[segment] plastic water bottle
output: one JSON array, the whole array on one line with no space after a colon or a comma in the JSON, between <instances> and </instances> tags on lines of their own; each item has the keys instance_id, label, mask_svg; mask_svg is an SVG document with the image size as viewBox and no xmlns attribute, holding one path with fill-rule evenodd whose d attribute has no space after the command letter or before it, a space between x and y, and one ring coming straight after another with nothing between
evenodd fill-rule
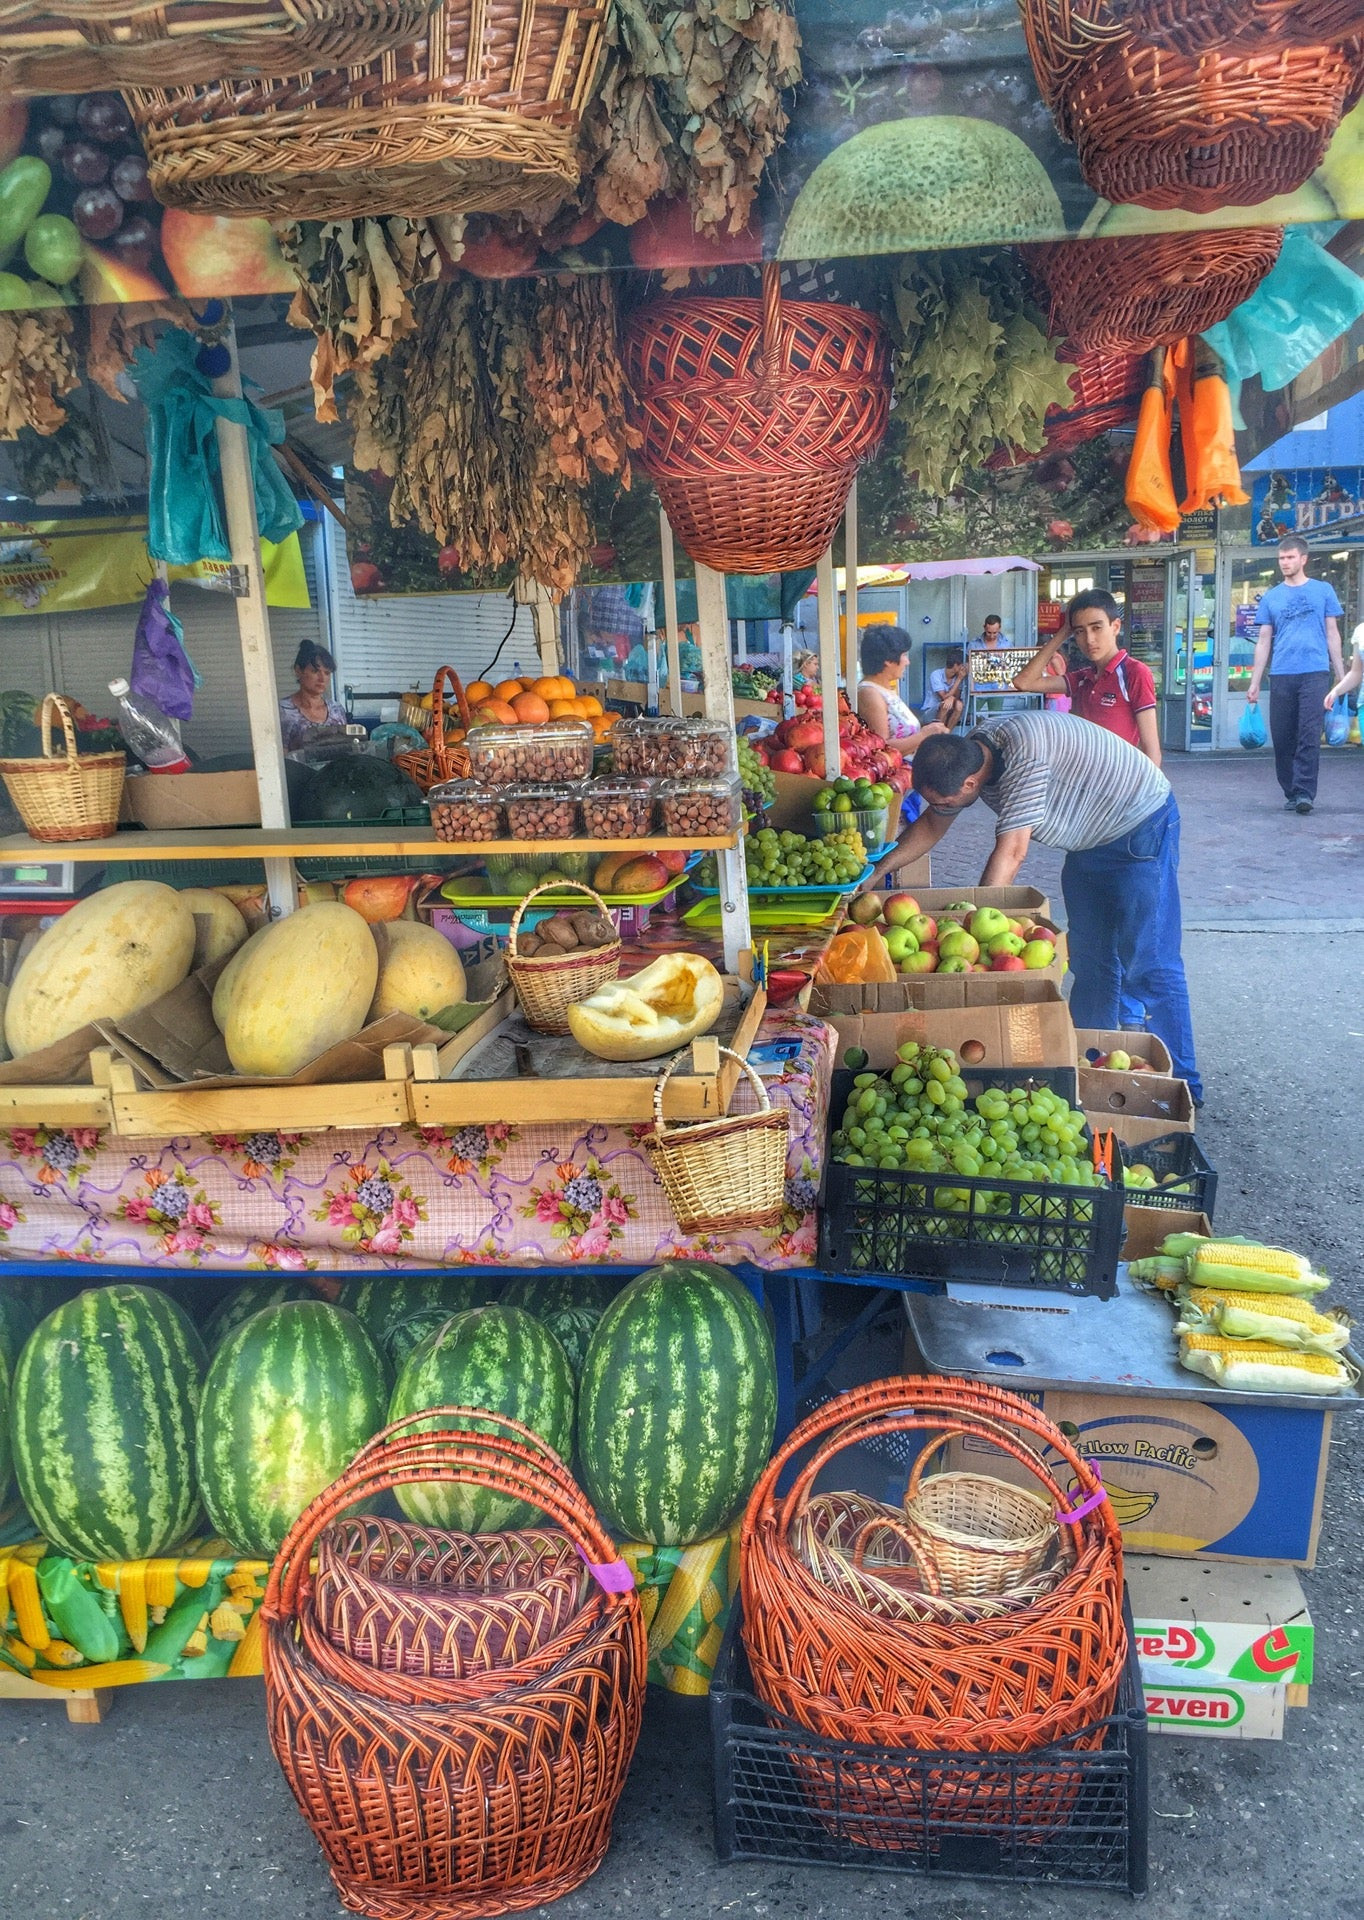
<instances>
[{"instance_id":1,"label":"plastic water bottle","mask_svg":"<svg viewBox=\"0 0 1364 1920\"><path fill-rule=\"evenodd\" d=\"M141 761L149 773L178 773L188 771L190 764L182 743L178 722L147 701L131 693L130 684L125 678L108 682L110 692L118 702L120 711L119 728L124 740L134 756Z\"/></svg>"}]
</instances>

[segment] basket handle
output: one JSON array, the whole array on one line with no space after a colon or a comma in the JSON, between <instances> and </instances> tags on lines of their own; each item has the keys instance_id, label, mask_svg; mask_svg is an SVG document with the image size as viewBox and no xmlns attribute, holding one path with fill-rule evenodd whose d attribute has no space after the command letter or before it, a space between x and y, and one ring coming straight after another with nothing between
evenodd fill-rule
<instances>
[{"instance_id":1,"label":"basket handle","mask_svg":"<svg viewBox=\"0 0 1364 1920\"><path fill-rule=\"evenodd\" d=\"M554 1449L519 1423L484 1409L441 1407L420 1410L374 1436L341 1476L311 1502L290 1530L272 1566L261 1611L273 1622L294 1616L317 1540L328 1525L359 1501L404 1484L465 1482L520 1500L544 1512L561 1527L601 1586L609 1592L625 1592L617 1550ZM406 1431L415 1420L445 1419L449 1425L417 1433ZM471 1423L493 1419L508 1432L478 1432Z\"/></svg>"},{"instance_id":2,"label":"basket handle","mask_svg":"<svg viewBox=\"0 0 1364 1920\"><path fill-rule=\"evenodd\" d=\"M865 1558L869 1539L882 1529L889 1531L908 1548L917 1574L926 1592L935 1597L941 1596L941 1578L931 1556L922 1552L922 1543L904 1522L891 1515L871 1517L862 1523L850 1543L850 1552L854 1566L860 1571L866 1570Z\"/></svg>"},{"instance_id":3,"label":"basket handle","mask_svg":"<svg viewBox=\"0 0 1364 1920\"><path fill-rule=\"evenodd\" d=\"M569 888L581 891L591 899L604 916L608 916L608 910L602 897L585 883L574 880L555 880L541 883L529 891L520 902L514 913L509 932L508 959L517 959L516 943L522 917L532 901L538 896L546 892L561 892Z\"/></svg>"},{"instance_id":4,"label":"basket handle","mask_svg":"<svg viewBox=\"0 0 1364 1920\"><path fill-rule=\"evenodd\" d=\"M433 683L432 720L432 745L436 744L444 735L445 684L448 679L463 728L468 731L470 716L468 705L461 680L451 665L445 665L438 670Z\"/></svg>"},{"instance_id":5,"label":"basket handle","mask_svg":"<svg viewBox=\"0 0 1364 1920\"><path fill-rule=\"evenodd\" d=\"M769 388L776 380L780 371L780 330L782 303L781 288L781 267L778 261L764 261L761 272L762 286L762 336L760 384Z\"/></svg>"},{"instance_id":6,"label":"basket handle","mask_svg":"<svg viewBox=\"0 0 1364 1920\"><path fill-rule=\"evenodd\" d=\"M75 769L79 751L76 740L73 718L66 700L53 691L44 696L41 713L43 755L45 759L60 759L60 754L53 752L51 732L52 715L54 710L60 718L65 738L66 760L69 769Z\"/></svg>"},{"instance_id":7,"label":"basket handle","mask_svg":"<svg viewBox=\"0 0 1364 1920\"><path fill-rule=\"evenodd\" d=\"M656 1083L654 1093L655 1134L661 1138L668 1136L663 1113L663 1101L669 1078L685 1056L685 1048L673 1056ZM771 1102L763 1081L746 1059L730 1048L719 1046L718 1051L721 1056L735 1061L748 1078L759 1100L759 1112L764 1113L771 1112ZM674 1127L674 1133L687 1129Z\"/></svg>"}]
</instances>

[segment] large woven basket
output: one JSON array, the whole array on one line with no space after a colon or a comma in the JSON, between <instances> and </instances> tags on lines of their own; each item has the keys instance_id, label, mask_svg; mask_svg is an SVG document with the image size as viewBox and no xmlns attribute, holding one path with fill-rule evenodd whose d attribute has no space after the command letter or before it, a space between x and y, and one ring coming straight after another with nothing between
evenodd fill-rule
<instances>
[{"instance_id":1,"label":"large woven basket","mask_svg":"<svg viewBox=\"0 0 1364 1920\"><path fill-rule=\"evenodd\" d=\"M414 1434L406 1422L375 1437L336 1483L315 1500L292 1529L272 1569L261 1611L268 1732L285 1779L321 1846L344 1906L381 1920L465 1920L538 1906L582 1884L604 1857L616 1806L639 1734L647 1658L646 1638L633 1580L587 1502L556 1458L534 1437L471 1431L469 1414L434 1408L421 1417L449 1419L451 1426ZM321 1666L308 1562L323 1532L349 1508L395 1486L461 1480L540 1507L582 1556L595 1583L557 1645L562 1651L552 1664L520 1663L484 1677L484 1690L452 1698L453 1684L370 1671L321 1639L337 1664Z\"/></svg>"},{"instance_id":2,"label":"large woven basket","mask_svg":"<svg viewBox=\"0 0 1364 1920\"><path fill-rule=\"evenodd\" d=\"M661 1075L654 1089L654 1129L643 1141L678 1225L686 1234L767 1229L778 1224L782 1216L789 1137L789 1112L773 1108L761 1077L736 1053L722 1046L719 1052L739 1065L754 1089L759 1105L757 1112L667 1129L663 1114L665 1086L683 1055L675 1056Z\"/></svg>"},{"instance_id":3,"label":"large woven basket","mask_svg":"<svg viewBox=\"0 0 1364 1920\"><path fill-rule=\"evenodd\" d=\"M116 830L126 769L124 752L79 753L71 711L61 696L50 692L44 699L41 715L43 757L0 760L0 774L30 837L49 842L110 838ZM65 738L65 754L53 749L51 724L54 711L60 718Z\"/></svg>"},{"instance_id":4,"label":"large woven basket","mask_svg":"<svg viewBox=\"0 0 1364 1920\"><path fill-rule=\"evenodd\" d=\"M604 6L583 0L447 0L432 12L420 36L363 64L315 66L292 76L240 77L205 86L129 90L128 98L145 145L152 188L163 203L197 211L314 219L513 211L546 216L576 184L580 169L576 135L598 64Z\"/></svg>"},{"instance_id":5,"label":"large woven basket","mask_svg":"<svg viewBox=\"0 0 1364 1920\"><path fill-rule=\"evenodd\" d=\"M830 545L858 466L875 451L887 429L891 347L879 319L851 307L824 302L782 301L778 265L763 267L763 299L680 296L653 301L632 315L625 328L623 355L636 425L644 436L637 458L655 485L677 538L692 559L727 573L760 574L811 565Z\"/></svg>"},{"instance_id":6,"label":"large woven basket","mask_svg":"<svg viewBox=\"0 0 1364 1920\"><path fill-rule=\"evenodd\" d=\"M1360 33L1361 13L1358 0L1109 0L1096 11L1099 26L1127 27L1137 37L1194 54L1213 48L1269 42L1310 45L1344 41Z\"/></svg>"},{"instance_id":7,"label":"large woven basket","mask_svg":"<svg viewBox=\"0 0 1364 1920\"><path fill-rule=\"evenodd\" d=\"M289 74L322 63L342 67L365 61L420 34L432 0L155 0L76 0L57 8L47 0L5 0L0 6L0 88L19 94L68 94L132 87L200 86L236 74Z\"/></svg>"},{"instance_id":8,"label":"large woven basket","mask_svg":"<svg viewBox=\"0 0 1364 1920\"><path fill-rule=\"evenodd\" d=\"M581 891L595 904L604 918L608 917L604 900L589 886L577 881L553 880L535 887L520 901L510 925L506 960L507 970L526 1022L538 1032L556 1036L570 1033L567 1010L617 978L623 948L619 939L598 948L572 950L561 954L523 957L517 952L517 940L523 916L533 900L545 892Z\"/></svg>"},{"instance_id":9,"label":"large woven basket","mask_svg":"<svg viewBox=\"0 0 1364 1920\"><path fill-rule=\"evenodd\" d=\"M1037 82L1062 137L1074 142L1086 184L1111 201L1207 213L1228 205L1250 205L1296 190L1318 166L1332 134L1364 85L1364 40L1304 45L1273 41L1216 46L1190 53L1140 37L1097 0L1019 0Z\"/></svg>"},{"instance_id":10,"label":"large woven basket","mask_svg":"<svg viewBox=\"0 0 1364 1920\"><path fill-rule=\"evenodd\" d=\"M460 677L450 665L439 668L433 682L431 707L427 709L406 699L400 701L400 718L424 735L427 743L424 748L412 748L393 755L393 762L424 792L443 781L468 776L469 756L461 742L451 743L447 735L446 688L448 684L463 732L467 735L470 713Z\"/></svg>"},{"instance_id":11,"label":"large woven basket","mask_svg":"<svg viewBox=\"0 0 1364 1920\"><path fill-rule=\"evenodd\" d=\"M1253 291L1277 260L1283 237L1279 227L1255 227L1201 232L1185 232L1032 244L1021 251L1049 295L1053 325L1062 329L1082 351L1115 354L1144 353L1154 346L1198 334L1222 319Z\"/></svg>"},{"instance_id":12,"label":"large woven basket","mask_svg":"<svg viewBox=\"0 0 1364 1920\"><path fill-rule=\"evenodd\" d=\"M1073 449L1109 431L1134 425L1145 383L1144 358L1136 353L1085 352L1070 342L1063 342L1057 359L1074 367L1069 383L1074 399L1073 407L1049 410L1044 420L1045 445L1036 453L1003 447L987 458L985 466L993 470L1023 465Z\"/></svg>"}]
</instances>

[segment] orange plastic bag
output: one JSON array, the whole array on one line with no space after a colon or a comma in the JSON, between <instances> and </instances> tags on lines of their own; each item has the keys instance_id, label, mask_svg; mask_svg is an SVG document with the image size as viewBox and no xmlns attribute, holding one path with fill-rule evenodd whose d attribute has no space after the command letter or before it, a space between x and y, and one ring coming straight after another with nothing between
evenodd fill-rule
<instances>
[{"instance_id":1,"label":"orange plastic bag","mask_svg":"<svg viewBox=\"0 0 1364 1920\"><path fill-rule=\"evenodd\" d=\"M1141 400L1138 422L1125 485L1125 501L1136 525L1162 532L1177 531L1181 518L1174 492L1170 458L1173 395L1165 351L1159 348L1152 356L1148 384Z\"/></svg>"},{"instance_id":2,"label":"orange plastic bag","mask_svg":"<svg viewBox=\"0 0 1364 1920\"><path fill-rule=\"evenodd\" d=\"M1250 499L1243 487L1235 446L1230 392L1222 373L1221 359L1200 338L1182 341L1173 350L1187 493L1180 505L1185 514L1220 504L1241 505Z\"/></svg>"},{"instance_id":3,"label":"orange plastic bag","mask_svg":"<svg viewBox=\"0 0 1364 1920\"><path fill-rule=\"evenodd\" d=\"M822 961L816 977L820 982L847 984L891 983L899 976L880 932L874 927L850 926L835 936Z\"/></svg>"}]
</instances>

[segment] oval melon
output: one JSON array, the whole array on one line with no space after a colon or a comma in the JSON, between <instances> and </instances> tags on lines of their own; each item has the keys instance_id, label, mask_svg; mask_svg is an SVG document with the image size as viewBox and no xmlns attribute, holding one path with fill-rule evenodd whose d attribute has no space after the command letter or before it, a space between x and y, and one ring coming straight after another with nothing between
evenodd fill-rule
<instances>
[{"instance_id":1,"label":"oval melon","mask_svg":"<svg viewBox=\"0 0 1364 1920\"><path fill-rule=\"evenodd\" d=\"M193 913L174 889L159 882L139 881L114 885L82 900L38 939L14 977L5 1011L5 1036L16 1059L56 1042L96 1018L119 1019L160 998L185 979L193 959L196 929Z\"/></svg>"},{"instance_id":2,"label":"oval melon","mask_svg":"<svg viewBox=\"0 0 1364 1920\"><path fill-rule=\"evenodd\" d=\"M330 1047L353 1037L364 1024L378 977L378 957L371 929L361 916L337 901L304 907L267 928L244 949L228 1000L223 1033L234 1071L246 1075L283 1076L294 1074Z\"/></svg>"},{"instance_id":3,"label":"oval melon","mask_svg":"<svg viewBox=\"0 0 1364 1920\"><path fill-rule=\"evenodd\" d=\"M212 1009L213 1018L220 1031L225 1031L229 1006L244 958L269 929L268 923L249 936L230 958L219 975L213 992Z\"/></svg>"},{"instance_id":4,"label":"oval melon","mask_svg":"<svg viewBox=\"0 0 1364 1920\"><path fill-rule=\"evenodd\" d=\"M462 1003L466 996L464 969L455 948L433 927L422 923L398 920L372 926L380 964L377 986L369 1018L375 1020L397 1011L425 1021L444 1008Z\"/></svg>"},{"instance_id":5,"label":"oval melon","mask_svg":"<svg viewBox=\"0 0 1364 1920\"><path fill-rule=\"evenodd\" d=\"M246 942L248 935L246 921L234 902L210 888L180 889L180 898L190 908L196 919L196 940L192 966L196 969L228 957Z\"/></svg>"}]
</instances>

